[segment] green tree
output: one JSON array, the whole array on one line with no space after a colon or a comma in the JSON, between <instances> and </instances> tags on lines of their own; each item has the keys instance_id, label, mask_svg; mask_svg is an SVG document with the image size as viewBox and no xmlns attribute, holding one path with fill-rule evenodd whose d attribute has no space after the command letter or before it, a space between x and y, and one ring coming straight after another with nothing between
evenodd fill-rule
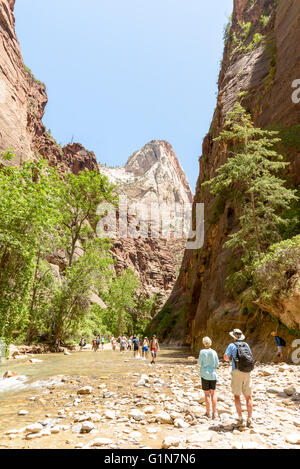
<instances>
[{"instance_id":1,"label":"green tree","mask_svg":"<svg viewBox=\"0 0 300 469\"><path fill-rule=\"evenodd\" d=\"M94 238L96 231L96 226L100 218L97 214L97 207L103 202L114 204L119 200L114 190L115 186L109 183L107 177L95 171L81 171L78 175L70 174L65 175L61 185L59 208L63 218L61 230L61 244L66 253L68 260L68 267L72 266L76 250L79 246L82 239Z\"/></svg>"},{"instance_id":2,"label":"green tree","mask_svg":"<svg viewBox=\"0 0 300 469\"><path fill-rule=\"evenodd\" d=\"M57 174L42 161L25 163L20 167L0 167L0 335L7 340L11 338L15 329L25 331L28 319L28 310L36 253L39 247L39 241L43 232L50 232L57 221L57 211L55 207Z\"/></svg>"},{"instance_id":3,"label":"green tree","mask_svg":"<svg viewBox=\"0 0 300 469\"><path fill-rule=\"evenodd\" d=\"M108 309L105 313L105 323L108 329L115 335L119 336L120 334L133 333L132 311L136 306L136 296L137 292L140 287L140 283L134 273L131 269L127 269L118 276L112 279L109 289L105 297L105 301L108 306Z\"/></svg>"},{"instance_id":4,"label":"green tree","mask_svg":"<svg viewBox=\"0 0 300 469\"><path fill-rule=\"evenodd\" d=\"M84 253L73 261L72 265L67 267L65 271L60 285L58 285L49 306L45 320L51 343L58 347L67 339L74 336L89 313L92 306L91 297L92 293L98 293L102 283L106 281L111 274L109 267L112 262L109 252L109 243L105 240L95 238L84 246Z\"/></svg>"},{"instance_id":5,"label":"green tree","mask_svg":"<svg viewBox=\"0 0 300 469\"><path fill-rule=\"evenodd\" d=\"M277 175L284 170L289 163L284 162L282 156L278 154L275 148L280 140L277 136L279 132L256 128L253 123L251 117L240 104L236 103L232 112L228 114L224 129L216 140L229 155L228 161L216 170L218 175L202 185L210 187L211 192L226 201L236 201L236 207L239 217L239 227L235 233L231 234L225 246L241 253L241 269L230 276L229 280L234 289L251 279L252 274L253 262L261 257L271 244L280 241L280 227L289 222L280 215L288 209L292 201L297 199L296 192L286 187L286 181Z\"/></svg>"}]
</instances>

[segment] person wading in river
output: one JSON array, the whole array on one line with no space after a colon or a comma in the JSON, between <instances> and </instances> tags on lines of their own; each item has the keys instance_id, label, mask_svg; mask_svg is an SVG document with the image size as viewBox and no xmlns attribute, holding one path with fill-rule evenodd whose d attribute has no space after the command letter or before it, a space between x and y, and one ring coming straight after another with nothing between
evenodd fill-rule
<instances>
[{"instance_id":1,"label":"person wading in river","mask_svg":"<svg viewBox=\"0 0 300 469\"><path fill-rule=\"evenodd\" d=\"M159 349L159 345L157 340L156 335L153 335L153 336L150 342L150 350L152 357L152 359L151 364L155 364L155 360L157 356L157 352Z\"/></svg>"},{"instance_id":2,"label":"person wading in river","mask_svg":"<svg viewBox=\"0 0 300 469\"><path fill-rule=\"evenodd\" d=\"M235 340L227 348L223 359L227 361L232 357L232 363L231 386L235 401L235 406L239 417L237 424L240 428L244 425L242 411L240 396L244 394L246 401L248 415L247 426L252 427L253 426L252 415L253 411L252 390L252 385L251 372L254 368L255 362L254 362L251 350L248 344L242 341L246 338L239 329L234 329L229 335Z\"/></svg>"},{"instance_id":3,"label":"person wading in river","mask_svg":"<svg viewBox=\"0 0 300 469\"><path fill-rule=\"evenodd\" d=\"M97 353L97 351L99 348L100 343L100 339L99 336L97 336L93 339L92 343L92 347L95 353L96 351Z\"/></svg>"},{"instance_id":4,"label":"person wading in river","mask_svg":"<svg viewBox=\"0 0 300 469\"><path fill-rule=\"evenodd\" d=\"M133 340L132 341L133 346L134 358L140 357L139 356L139 341L138 337L134 336Z\"/></svg>"},{"instance_id":5,"label":"person wading in river","mask_svg":"<svg viewBox=\"0 0 300 469\"><path fill-rule=\"evenodd\" d=\"M209 337L205 337L202 341L205 349L201 350L199 354L198 363L200 367L200 373L202 385L202 389L205 394L206 412L205 417L209 418L211 417L210 410L210 404L212 404L212 419L215 419L217 415L217 397L216 393L217 375L216 370L219 366L219 362L217 354L213 349L211 349L212 342Z\"/></svg>"},{"instance_id":6,"label":"person wading in river","mask_svg":"<svg viewBox=\"0 0 300 469\"><path fill-rule=\"evenodd\" d=\"M142 353L142 357L145 361L148 357L149 349L149 341L147 337L145 337L143 342Z\"/></svg>"}]
</instances>

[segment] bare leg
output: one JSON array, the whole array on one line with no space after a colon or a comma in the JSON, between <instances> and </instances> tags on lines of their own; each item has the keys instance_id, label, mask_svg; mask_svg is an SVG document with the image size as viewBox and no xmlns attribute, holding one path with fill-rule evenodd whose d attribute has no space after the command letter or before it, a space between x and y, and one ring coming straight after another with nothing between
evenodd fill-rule
<instances>
[{"instance_id":1,"label":"bare leg","mask_svg":"<svg viewBox=\"0 0 300 469\"><path fill-rule=\"evenodd\" d=\"M235 404L236 410L238 414L239 418L242 418L242 408L241 403L240 396L236 395L234 397L235 400Z\"/></svg>"},{"instance_id":2,"label":"bare leg","mask_svg":"<svg viewBox=\"0 0 300 469\"><path fill-rule=\"evenodd\" d=\"M248 419L252 418L253 407L253 403L252 398L251 396L245 396L247 408L248 415Z\"/></svg>"},{"instance_id":3,"label":"bare leg","mask_svg":"<svg viewBox=\"0 0 300 469\"><path fill-rule=\"evenodd\" d=\"M211 396L210 391L204 391L205 395L206 412L207 416L210 414L210 404Z\"/></svg>"},{"instance_id":4,"label":"bare leg","mask_svg":"<svg viewBox=\"0 0 300 469\"><path fill-rule=\"evenodd\" d=\"M215 390L210 390L210 395L212 403L212 409L213 415L216 415L217 411L217 394Z\"/></svg>"}]
</instances>

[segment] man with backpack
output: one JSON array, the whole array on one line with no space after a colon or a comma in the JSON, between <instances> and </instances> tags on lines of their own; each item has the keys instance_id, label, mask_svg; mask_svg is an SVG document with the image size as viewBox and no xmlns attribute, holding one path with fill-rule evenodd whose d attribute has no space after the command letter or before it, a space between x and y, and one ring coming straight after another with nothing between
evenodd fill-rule
<instances>
[{"instance_id":1,"label":"man with backpack","mask_svg":"<svg viewBox=\"0 0 300 469\"><path fill-rule=\"evenodd\" d=\"M279 336L278 336L276 332L272 332L271 334L275 339L276 344L278 353L277 356L280 357L281 361L284 361L284 355L283 348L286 347L286 343L284 339Z\"/></svg>"},{"instance_id":2,"label":"man with backpack","mask_svg":"<svg viewBox=\"0 0 300 469\"><path fill-rule=\"evenodd\" d=\"M234 329L229 335L235 340L227 347L224 358L227 362L232 357L232 363L231 386L235 401L235 406L239 417L237 423L240 428L244 424L242 412L241 400L240 398L242 394L245 396L248 415L247 424L248 428L253 427L252 414L253 410L252 391L252 385L251 372L254 368L255 363L249 345L243 341L245 337L240 329Z\"/></svg>"}]
</instances>

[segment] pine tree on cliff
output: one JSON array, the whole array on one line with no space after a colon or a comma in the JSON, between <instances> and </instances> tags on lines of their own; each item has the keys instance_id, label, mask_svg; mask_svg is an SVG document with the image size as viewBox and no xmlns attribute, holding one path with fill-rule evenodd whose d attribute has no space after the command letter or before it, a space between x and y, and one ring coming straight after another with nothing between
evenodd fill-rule
<instances>
[{"instance_id":1,"label":"pine tree on cliff","mask_svg":"<svg viewBox=\"0 0 300 469\"><path fill-rule=\"evenodd\" d=\"M232 112L228 114L225 124L225 128L215 140L219 142L229 156L228 160L217 171L218 175L210 180L205 182L203 186L210 186L211 192L226 201L231 201L235 205L239 219L239 228L235 233L230 235L224 247L231 248L241 254L241 268L228 278L232 291L242 291L251 280L254 262L258 261L270 245L280 240L280 228L289 221L284 219L280 214L289 207L291 202L297 198L295 191L285 187L286 181L278 177L279 172L283 172L289 163L284 162L282 156L277 153L276 145L281 140L275 136L279 133L254 127L251 116L240 104L236 103Z\"/></svg>"}]
</instances>

